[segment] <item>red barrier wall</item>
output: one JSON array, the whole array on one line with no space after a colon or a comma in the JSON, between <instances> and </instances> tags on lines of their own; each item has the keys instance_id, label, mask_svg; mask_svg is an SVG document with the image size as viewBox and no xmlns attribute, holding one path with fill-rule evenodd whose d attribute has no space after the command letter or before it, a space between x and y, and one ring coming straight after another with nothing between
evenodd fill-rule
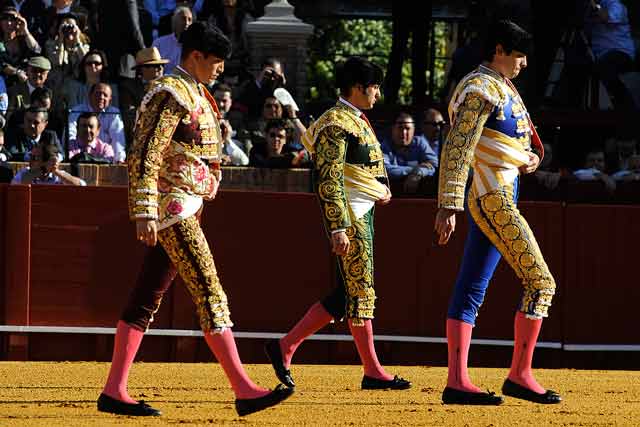
<instances>
[{"instance_id":1,"label":"red barrier wall","mask_svg":"<svg viewBox=\"0 0 640 427\"><path fill-rule=\"evenodd\" d=\"M114 327L142 260L143 248L134 241L134 228L127 216L125 187L89 187L80 189L61 186L0 186L0 224L4 241L0 254L6 260L0 286L6 301L0 308L2 324ZM313 194L267 193L223 191L217 200L206 204L202 225L209 240L221 279L229 297L236 331L286 332L313 302L324 296L333 285L335 267L320 219L318 206ZM524 202L520 206L536 235L558 284L558 292L540 338L544 341L585 344L639 344L633 316L640 293L633 271L639 227L636 220L640 207L577 206L543 202ZM436 206L433 200L396 199L388 206L376 207L376 280L377 302L375 332L381 334L443 337L448 298L459 264L466 232L465 215L459 215L459 228L447 247L434 246L432 229ZM5 359L110 359L112 336L41 334L24 335L3 333ZM512 316L520 297L520 283L504 261L499 267L480 313L474 334L476 338L512 339ZM206 360L211 358L201 339L148 337L140 357L147 360ZM167 294L154 323L155 328L198 329L198 324L187 290L178 282ZM356 356L351 342L308 342L301 349L296 360L321 362L354 361ZM379 347L384 361L418 363L425 361L425 345L380 342ZM265 362L260 340L240 340L244 360ZM613 318L612 312L627 325L611 331L606 320ZM343 324L335 324L323 332L349 333ZM441 344L434 353L439 359L447 349Z\"/></svg>"}]
</instances>

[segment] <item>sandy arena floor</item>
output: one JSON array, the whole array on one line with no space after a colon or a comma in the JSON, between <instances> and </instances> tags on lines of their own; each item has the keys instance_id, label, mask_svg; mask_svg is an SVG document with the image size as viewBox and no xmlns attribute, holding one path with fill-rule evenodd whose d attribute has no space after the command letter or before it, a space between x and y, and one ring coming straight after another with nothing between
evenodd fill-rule
<instances>
[{"instance_id":1,"label":"sandy arena floor","mask_svg":"<svg viewBox=\"0 0 640 427\"><path fill-rule=\"evenodd\" d=\"M542 406L509 398L501 407L466 407L441 405L440 396L446 376L446 368L414 367L391 367L388 372L397 373L413 381L414 387L407 391L360 391L361 370L360 366L333 366L299 365L293 367L293 373L298 387L296 393L282 405L242 418L234 410L232 393L218 364L135 364L132 370L130 390L133 397L144 399L164 413L162 417L152 419L120 417L97 412L95 402L107 373L107 363L1 362L0 367L0 426L100 426L123 425L279 425L371 425L497 426L640 426L640 371L537 370L539 380L560 392L566 400L560 405ZM471 369L471 375L480 386L498 391L507 371L503 369ZM269 365L251 365L247 368L251 377L263 386L274 387L276 381Z\"/></svg>"}]
</instances>

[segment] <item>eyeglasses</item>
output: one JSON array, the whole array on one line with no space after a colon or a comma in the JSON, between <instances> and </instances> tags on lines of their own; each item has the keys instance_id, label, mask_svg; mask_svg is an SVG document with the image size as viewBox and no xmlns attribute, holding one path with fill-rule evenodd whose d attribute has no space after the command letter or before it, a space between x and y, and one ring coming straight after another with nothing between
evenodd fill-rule
<instances>
[{"instance_id":1,"label":"eyeglasses","mask_svg":"<svg viewBox=\"0 0 640 427\"><path fill-rule=\"evenodd\" d=\"M283 135L279 133L274 132L270 132L268 135L273 138L279 138L283 139L286 138L286 135Z\"/></svg>"},{"instance_id":2,"label":"eyeglasses","mask_svg":"<svg viewBox=\"0 0 640 427\"><path fill-rule=\"evenodd\" d=\"M280 104L274 103L266 103L268 104L264 104L264 108L279 108L280 106Z\"/></svg>"},{"instance_id":3,"label":"eyeglasses","mask_svg":"<svg viewBox=\"0 0 640 427\"><path fill-rule=\"evenodd\" d=\"M445 121L440 121L438 122L425 122L422 124L427 125L428 125L436 127L441 127L447 124L446 123Z\"/></svg>"},{"instance_id":4,"label":"eyeglasses","mask_svg":"<svg viewBox=\"0 0 640 427\"><path fill-rule=\"evenodd\" d=\"M86 63L85 61L85 66L102 66L103 64L102 62L96 61L87 61Z\"/></svg>"}]
</instances>

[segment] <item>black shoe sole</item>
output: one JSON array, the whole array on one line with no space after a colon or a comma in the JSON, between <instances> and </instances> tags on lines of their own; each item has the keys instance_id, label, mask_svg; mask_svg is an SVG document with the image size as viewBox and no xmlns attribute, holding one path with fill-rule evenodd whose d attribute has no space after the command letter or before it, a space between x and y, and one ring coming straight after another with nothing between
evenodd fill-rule
<instances>
[{"instance_id":1,"label":"black shoe sole","mask_svg":"<svg viewBox=\"0 0 640 427\"><path fill-rule=\"evenodd\" d=\"M245 416L268 408L276 405L287 399L294 393L294 389L285 387L279 384L275 389L268 394L262 397L254 399L236 399L235 406L238 415Z\"/></svg>"},{"instance_id":2,"label":"black shoe sole","mask_svg":"<svg viewBox=\"0 0 640 427\"><path fill-rule=\"evenodd\" d=\"M537 393L518 384L508 379L504 383L502 389L503 394L508 396L541 404L557 404L562 402L562 398L559 393L552 390L548 390L544 393Z\"/></svg>"}]
</instances>

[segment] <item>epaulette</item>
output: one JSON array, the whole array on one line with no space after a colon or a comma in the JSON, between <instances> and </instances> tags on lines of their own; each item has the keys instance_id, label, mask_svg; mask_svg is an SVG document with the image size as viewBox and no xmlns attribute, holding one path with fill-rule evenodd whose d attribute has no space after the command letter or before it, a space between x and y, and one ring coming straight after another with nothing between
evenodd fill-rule
<instances>
[{"instance_id":1,"label":"epaulette","mask_svg":"<svg viewBox=\"0 0 640 427\"><path fill-rule=\"evenodd\" d=\"M169 74L161 77L151 82L148 90L141 102L140 111L144 111L146 108L146 104L159 92L165 91L172 95L176 102L182 106L188 111L193 111L197 110L200 104L198 98L195 94L194 89L180 77Z\"/></svg>"},{"instance_id":2,"label":"epaulette","mask_svg":"<svg viewBox=\"0 0 640 427\"><path fill-rule=\"evenodd\" d=\"M308 129L302 137L302 142L306 149L313 152L313 146L317 137L322 130L330 126L334 126L340 128L356 137L361 135L367 125L365 121L359 118L350 108L337 105L328 110L317 119Z\"/></svg>"},{"instance_id":3,"label":"epaulette","mask_svg":"<svg viewBox=\"0 0 640 427\"><path fill-rule=\"evenodd\" d=\"M507 85L496 78L482 71L476 70L463 78L457 86L451 101L451 108L455 113L463 103L467 95L471 93L479 96L499 109L502 109L507 103L509 98Z\"/></svg>"}]
</instances>

